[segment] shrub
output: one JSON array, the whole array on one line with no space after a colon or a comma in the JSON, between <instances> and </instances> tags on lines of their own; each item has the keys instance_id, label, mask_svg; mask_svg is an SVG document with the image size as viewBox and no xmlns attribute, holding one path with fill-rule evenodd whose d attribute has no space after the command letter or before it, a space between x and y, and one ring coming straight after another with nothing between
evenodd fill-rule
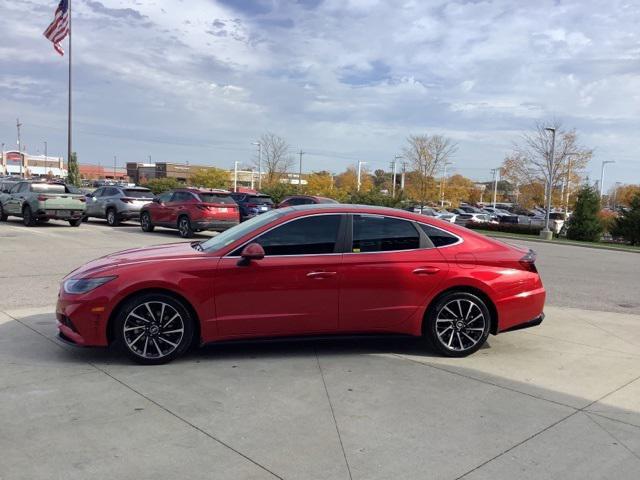
<instances>
[{"instance_id":1,"label":"shrub","mask_svg":"<svg viewBox=\"0 0 640 480\"><path fill-rule=\"evenodd\" d=\"M184 185L174 178L170 178L158 178L150 179L145 181L141 185L148 188L156 195L160 194L166 191L184 186Z\"/></svg>"},{"instance_id":2,"label":"shrub","mask_svg":"<svg viewBox=\"0 0 640 480\"><path fill-rule=\"evenodd\" d=\"M616 218L617 218L617 214L611 211L603 210L597 214L604 233L611 233L614 227Z\"/></svg>"},{"instance_id":3,"label":"shrub","mask_svg":"<svg viewBox=\"0 0 640 480\"><path fill-rule=\"evenodd\" d=\"M578 195L573 214L568 222L567 229L567 238L573 240L588 241L595 242L601 239L603 228L598 215L600 211L600 197L597 191L592 187L585 185L578 191Z\"/></svg>"},{"instance_id":4,"label":"shrub","mask_svg":"<svg viewBox=\"0 0 640 480\"><path fill-rule=\"evenodd\" d=\"M611 232L614 237L622 238L632 245L636 245L640 244L640 194L636 194L631 200L629 209L624 211L615 221Z\"/></svg>"},{"instance_id":5,"label":"shrub","mask_svg":"<svg viewBox=\"0 0 640 480\"><path fill-rule=\"evenodd\" d=\"M270 196L275 204L279 203L286 197L290 195L302 194L304 192L300 192L297 186L285 183L274 183L271 185L267 185L262 188L260 192Z\"/></svg>"}]
</instances>

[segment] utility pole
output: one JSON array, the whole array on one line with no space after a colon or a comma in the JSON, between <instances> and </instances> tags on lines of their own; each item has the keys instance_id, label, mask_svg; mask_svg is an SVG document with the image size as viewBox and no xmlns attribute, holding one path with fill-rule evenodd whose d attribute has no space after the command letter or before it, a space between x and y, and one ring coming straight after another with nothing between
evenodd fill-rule
<instances>
[{"instance_id":1,"label":"utility pole","mask_svg":"<svg viewBox=\"0 0 640 480\"><path fill-rule=\"evenodd\" d=\"M262 186L262 168L261 164L262 154L261 156L262 148L262 144L259 142L252 142L252 145L254 145L258 147L258 190L261 190Z\"/></svg>"},{"instance_id":2,"label":"utility pole","mask_svg":"<svg viewBox=\"0 0 640 480\"><path fill-rule=\"evenodd\" d=\"M300 149L299 153L298 151L299 157L299 170L298 187L298 191L301 191L302 185L302 157L305 152L304 152Z\"/></svg>"},{"instance_id":3,"label":"utility pole","mask_svg":"<svg viewBox=\"0 0 640 480\"><path fill-rule=\"evenodd\" d=\"M494 182L493 202L492 203L494 209L496 208L497 194L497 189L498 177L500 170L500 168L495 168L491 170L493 174Z\"/></svg>"},{"instance_id":4,"label":"utility pole","mask_svg":"<svg viewBox=\"0 0 640 480\"><path fill-rule=\"evenodd\" d=\"M115 155L114 155L113 171L113 175L114 181L116 178L117 160L117 156Z\"/></svg>"},{"instance_id":5,"label":"utility pole","mask_svg":"<svg viewBox=\"0 0 640 480\"><path fill-rule=\"evenodd\" d=\"M235 161L234 164L234 192L237 192L238 171L238 161Z\"/></svg>"},{"instance_id":6,"label":"utility pole","mask_svg":"<svg viewBox=\"0 0 640 480\"><path fill-rule=\"evenodd\" d=\"M404 191L405 187L405 180L406 172L407 162L402 162L401 184L401 190Z\"/></svg>"},{"instance_id":7,"label":"utility pole","mask_svg":"<svg viewBox=\"0 0 640 480\"><path fill-rule=\"evenodd\" d=\"M600 190L600 198L601 200L603 196L604 180L605 165L608 164L615 163L615 161L611 160L604 160L602 163L601 169Z\"/></svg>"},{"instance_id":8,"label":"utility pole","mask_svg":"<svg viewBox=\"0 0 640 480\"><path fill-rule=\"evenodd\" d=\"M441 207L444 207L444 199L445 189L447 166L452 164L452 162L445 161L443 165L444 168L443 172L443 176L441 180L440 191Z\"/></svg>"},{"instance_id":9,"label":"utility pole","mask_svg":"<svg viewBox=\"0 0 640 480\"><path fill-rule=\"evenodd\" d=\"M44 144L44 159L45 175L48 175L47 169L48 165L47 145L47 142L45 139Z\"/></svg>"},{"instance_id":10,"label":"utility pole","mask_svg":"<svg viewBox=\"0 0 640 480\"><path fill-rule=\"evenodd\" d=\"M368 162L358 160L357 175L357 191L360 191L361 185L361 169L362 165L367 163Z\"/></svg>"},{"instance_id":11,"label":"utility pole","mask_svg":"<svg viewBox=\"0 0 640 480\"><path fill-rule=\"evenodd\" d=\"M251 172L251 190L254 190L255 172L255 171L252 167Z\"/></svg>"},{"instance_id":12,"label":"utility pole","mask_svg":"<svg viewBox=\"0 0 640 480\"><path fill-rule=\"evenodd\" d=\"M550 153L547 159L547 173L546 192L545 225L543 229L540 233L540 237L548 240L552 240L553 234L549 228L551 204L551 201L553 185L552 186L554 167L555 143L556 129L554 128L548 127L544 129L552 133L552 137Z\"/></svg>"},{"instance_id":13,"label":"utility pole","mask_svg":"<svg viewBox=\"0 0 640 480\"><path fill-rule=\"evenodd\" d=\"M23 168L24 158L21 151L21 130L22 122L21 124L18 117L16 121L17 133L17 137L18 151L20 159L20 177L23 178Z\"/></svg>"},{"instance_id":14,"label":"utility pole","mask_svg":"<svg viewBox=\"0 0 640 480\"><path fill-rule=\"evenodd\" d=\"M392 195L395 199L396 187L396 173L397 161L402 158L404 158L400 155L396 155L392 163L392 170L393 174L392 183Z\"/></svg>"},{"instance_id":15,"label":"utility pole","mask_svg":"<svg viewBox=\"0 0 640 480\"><path fill-rule=\"evenodd\" d=\"M1 144L1 155L2 155L0 159L0 165L5 166L4 163L5 163L4 158L4 148L5 144L3 141Z\"/></svg>"}]
</instances>

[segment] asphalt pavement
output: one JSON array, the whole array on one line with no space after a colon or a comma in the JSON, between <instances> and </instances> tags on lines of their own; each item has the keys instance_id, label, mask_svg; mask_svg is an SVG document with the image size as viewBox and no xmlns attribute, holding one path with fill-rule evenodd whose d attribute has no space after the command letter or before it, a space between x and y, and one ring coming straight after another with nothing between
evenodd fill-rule
<instances>
[{"instance_id":1,"label":"asphalt pavement","mask_svg":"<svg viewBox=\"0 0 640 480\"><path fill-rule=\"evenodd\" d=\"M60 278L81 263L104 254L137 246L180 241L174 230L143 234L135 224L112 229L99 221L74 228L55 222L31 230L13 221L0 225L0 473L1 480L136 478L243 479L279 478L284 479L637 479L640 468L640 313L634 294L640 269L639 254L532 243L549 296L546 320L540 327L491 337L484 349L465 359L435 357L414 339L360 338L210 345L166 366L144 367L130 364L126 358L106 349L77 349L57 341L53 305Z\"/></svg>"}]
</instances>

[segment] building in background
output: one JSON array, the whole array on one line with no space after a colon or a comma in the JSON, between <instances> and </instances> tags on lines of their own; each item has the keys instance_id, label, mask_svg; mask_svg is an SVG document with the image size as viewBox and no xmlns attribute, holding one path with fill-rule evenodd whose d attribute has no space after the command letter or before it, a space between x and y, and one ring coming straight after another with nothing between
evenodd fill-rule
<instances>
[{"instance_id":1,"label":"building in background","mask_svg":"<svg viewBox=\"0 0 640 480\"><path fill-rule=\"evenodd\" d=\"M67 176L67 171L62 157L56 157L40 155L31 155L25 152L20 152L16 150L2 151L0 167L0 174L12 176L21 176L28 178L48 177L63 178Z\"/></svg>"},{"instance_id":2,"label":"building in background","mask_svg":"<svg viewBox=\"0 0 640 480\"><path fill-rule=\"evenodd\" d=\"M79 171L80 175L83 180L104 180L127 181L129 180L128 174L126 168L116 168L100 165L79 163Z\"/></svg>"}]
</instances>

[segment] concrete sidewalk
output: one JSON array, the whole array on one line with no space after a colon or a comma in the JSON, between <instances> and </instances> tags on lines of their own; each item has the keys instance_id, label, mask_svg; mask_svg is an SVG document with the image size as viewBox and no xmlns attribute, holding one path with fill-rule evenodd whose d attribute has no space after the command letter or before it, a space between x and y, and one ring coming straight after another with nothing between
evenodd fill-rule
<instances>
[{"instance_id":1,"label":"concrete sidewalk","mask_svg":"<svg viewBox=\"0 0 640 480\"><path fill-rule=\"evenodd\" d=\"M538 328L491 337L488 346L467 359L447 359L433 356L413 340L371 339L263 343L209 346L167 366L139 367L108 350L74 349L56 341L53 308L11 310L0 315L0 479L174 478L209 479L281 478L292 479L406 479L443 478L594 479L599 478L638 479L640 470L640 316L548 307L546 321Z\"/></svg>"}]
</instances>

